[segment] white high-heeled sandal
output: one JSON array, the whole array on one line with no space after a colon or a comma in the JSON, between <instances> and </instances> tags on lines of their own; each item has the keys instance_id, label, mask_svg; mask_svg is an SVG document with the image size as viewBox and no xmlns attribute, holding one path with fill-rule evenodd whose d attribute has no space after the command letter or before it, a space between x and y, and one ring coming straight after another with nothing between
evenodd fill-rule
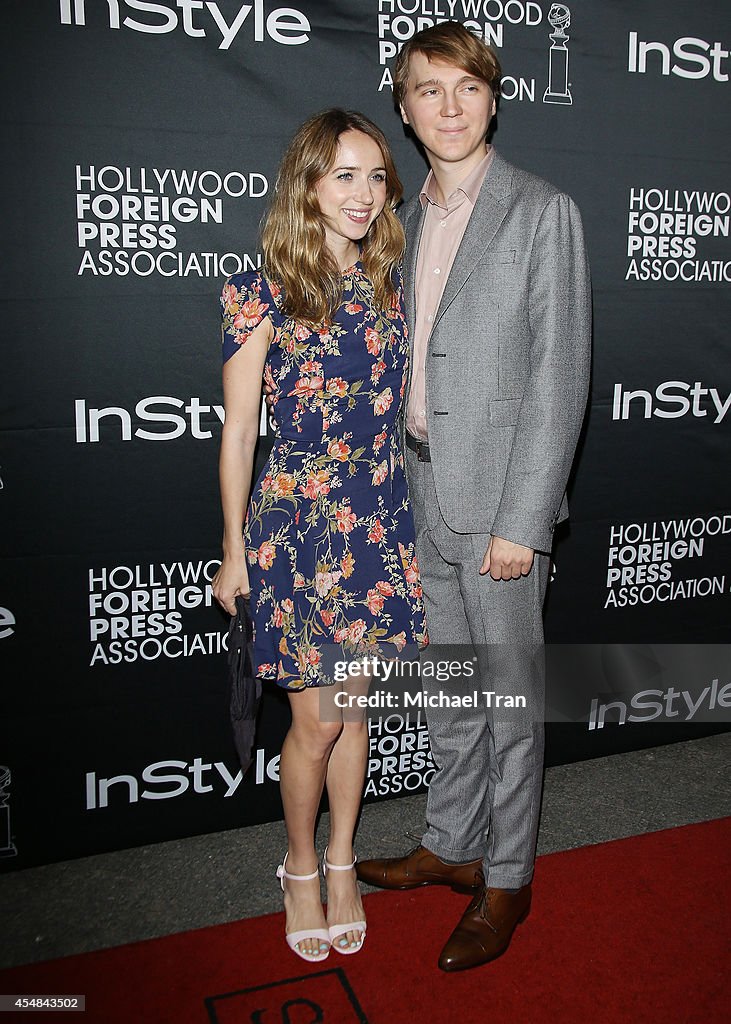
<instances>
[{"instance_id":1,"label":"white high-heeled sandal","mask_svg":"<svg viewBox=\"0 0 731 1024\"><path fill-rule=\"evenodd\" d=\"M340 954L347 955L359 952L364 944L366 932L366 920L362 920L354 922L329 926L328 931L331 948ZM354 869L357 860L356 854L351 864L345 865L334 865L327 860L327 846L323 858L323 872L326 876L328 871L345 871ZM361 931L361 941L355 946L348 945L344 947L334 942L349 931Z\"/></svg>"},{"instance_id":2,"label":"white high-heeled sandal","mask_svg":"<svg viewBox=\"0 0 731 1024\"><path fill-rule=\"evenodd\" d=\"M326 927L300 930L293 932L285 933L286 942L294 952L303 959L309 962L318 962L327 958L331 949L329 931ZM319 877L319 868L310 874L300 875L291 873L286 870L287 852L282 863L278 867L275 874L280 881L282 891L285 891L284 879L291 881L308 881ZM298 949L297 944L308 938L318 939L322 943L327 943L327 949L313 954Z\"/></svg>"}]
</instances>

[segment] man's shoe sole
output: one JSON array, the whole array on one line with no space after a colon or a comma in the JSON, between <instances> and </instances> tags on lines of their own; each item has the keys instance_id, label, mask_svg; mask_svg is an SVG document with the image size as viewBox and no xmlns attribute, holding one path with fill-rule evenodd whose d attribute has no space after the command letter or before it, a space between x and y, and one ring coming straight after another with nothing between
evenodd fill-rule
<instances>
[{"instance_id":1,"label":"man's shoe sole","mask_svg":"<svg viewBox=\"0 0 731 1024\"><path fill-rule=\"evenodd\" d=\"M470 886L439 879L395 885L391 885L377 882L369 882L358 875L358 880L368 885L385 890L396 891L404 891L434 885L440 885L449 887L454 892L461 895L473 895L480 889L479 885Z\"/></svg>"}]
</instances>

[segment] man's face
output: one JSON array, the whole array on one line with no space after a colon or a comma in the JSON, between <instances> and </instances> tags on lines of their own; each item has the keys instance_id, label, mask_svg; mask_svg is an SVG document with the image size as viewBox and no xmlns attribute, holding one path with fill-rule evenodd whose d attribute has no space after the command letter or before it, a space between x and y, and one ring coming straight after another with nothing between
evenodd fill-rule
<instances>
[{"instance_id":1,"label":"man's face","mask_svg":"<svg viewBox=\"0 0 731 1024\"><path fill-rule=\"evenodd\" d=\"M484 155L487 130L496 109L494 96L489 86L481 79L473 77L462 68L436 61L430 61L426 55L417 51L410 56L408 86L400 109L404 122L410 125L425 148L431 164L452 165L463 164L466 174Z\"/></svg>"}]
</instances>

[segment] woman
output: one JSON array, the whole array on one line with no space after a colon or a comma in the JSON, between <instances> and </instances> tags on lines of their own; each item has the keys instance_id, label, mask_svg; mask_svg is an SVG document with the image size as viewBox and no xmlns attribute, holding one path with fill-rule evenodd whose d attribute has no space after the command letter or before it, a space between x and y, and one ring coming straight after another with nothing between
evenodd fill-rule
<instances>
[{"instance_id":1,"label":"woman","mask_svg":"<svg viewBox=\"0 0 731 1024\"><path fill-rule=\"evenodd\" d=\"M402 191L385 136L362 114L333 109L313 117L299 129L284 156L262 235L264 266L262 272L236 274L226 282L222 294L225 422L220 453L220 480L224 521L223 562L212 584L216 600L233 615L236 595L249 595L255 631L254 655L258 674L288 690L293 721L281 751L280 780L289 850L277 872L283 888L288 945L305 960L323 960L332 948L343 954L360 950L366 929L354 868L353 835L364 785L368 731L362 715L323 714L320 687L333 682L325 666L334 653L343 660L368 653L388 658L425 638L414 536L396 424L406 382L408 347L398 267L405 240L393 208ZM258 432L262 374L272 394L276 437L269 460L253 491L241 536ZM327 919L321 906L314 827L324 784L327 788L332 826L324 860L327 883Z\"/></svg>"}]
</instances>

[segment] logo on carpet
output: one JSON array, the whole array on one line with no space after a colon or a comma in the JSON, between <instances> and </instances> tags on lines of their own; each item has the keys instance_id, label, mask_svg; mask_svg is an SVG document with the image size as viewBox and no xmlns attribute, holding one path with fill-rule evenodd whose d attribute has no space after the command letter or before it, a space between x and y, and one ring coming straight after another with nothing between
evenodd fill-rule
<instances>
[{"instance_id":1,"label":"logo on carpet","mask_svg":"<svg viewBox=\"0 0 731 1024\"><path fill-rule=\"evenodd\" d=\"M208 997L204 1000L211 1024L274 1024L279 1021L288 1024L306 1020L318 1024L366 1024L369 1023L343 970L339 968L299 977L281 980L235 992ZM308 1010L312 1016L302 1016Z\"/></svg>"}]
</instances>

